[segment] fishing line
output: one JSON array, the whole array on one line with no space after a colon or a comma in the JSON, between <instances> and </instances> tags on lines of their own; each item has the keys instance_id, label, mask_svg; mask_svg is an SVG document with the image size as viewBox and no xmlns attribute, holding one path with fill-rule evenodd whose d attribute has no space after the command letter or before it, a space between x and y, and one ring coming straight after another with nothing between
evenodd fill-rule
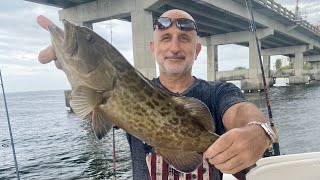
<instances>
[{"instance_id":1,"label":"fishing line","mask_svg":"<svg viewBox=\"0 0 320 180\"><path fill-rule=\"evenodd\" d=\"M112 154L113 158L113 179L116 180L116 152L115 135L115 127L113 127L112 130L112 140L113 156ZM108 18L110 18L109 20L110 28L110 44L113 45L113 41L112 37L113 39L112 30L112 20L110 17L110 10L111 4L111 0L107 2L107 8L108 14Z\"/></svg>"},{"instance_id":2,"label":"fishing line","mask_svg":"<svg viewBox=\"0 0 320 180\"><path fill-rule=\"evenodd\" d=\"M273 154L271 155L280 155L279 143L278 139L278 135L277 130L273 122L273 118L271 108L269 96L268 92L268 88L266 84L266 80L264 70L263 64L261 56L261 49L257 35L256 30L256 24L254 19L252 3L252 0L245 0L246 5L249 17L249 22L250 28L249 30L253 33L255 40L258 52L259 62L260 62L260 66L263 82L265 95L269 118L270 125L274 131L277 135L276 141L277 142L273 143Z\"/></svg>"},{"instance_id":3,"label":"fishing line","mask_svg":"<svg viewBox=\"0 0 320 180\"><path fill-rule=\"evenodd\" d=\"M0 70L0 74L1 84L3 95L4 101L6 112L7 119L8 125L10 136L11 143L13 155L14 159L15 167L17 175L17 179L20 180L18 165L16 155L14 144L12 132L11 127L9 115L7 105L5 93L4 88L4 86L1 73L1 68Z\"/></svg>"}]
</instances>

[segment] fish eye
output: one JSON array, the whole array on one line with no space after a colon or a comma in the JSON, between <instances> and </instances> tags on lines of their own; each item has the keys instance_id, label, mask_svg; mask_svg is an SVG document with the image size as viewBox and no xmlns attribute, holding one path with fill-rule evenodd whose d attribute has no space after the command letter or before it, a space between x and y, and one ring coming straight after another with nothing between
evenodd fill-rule
<instances>
[{"instance_id":1,"label":"fish eye","mask_svg":"<svg viewBox=\"0 0 320 180\"><path fill-rule=\"evenodd\" d=\"M95 41L95 39L93 35L89 34L87 34L85 38L89 43L94 43Z\"/></svg>"}]
</instances>

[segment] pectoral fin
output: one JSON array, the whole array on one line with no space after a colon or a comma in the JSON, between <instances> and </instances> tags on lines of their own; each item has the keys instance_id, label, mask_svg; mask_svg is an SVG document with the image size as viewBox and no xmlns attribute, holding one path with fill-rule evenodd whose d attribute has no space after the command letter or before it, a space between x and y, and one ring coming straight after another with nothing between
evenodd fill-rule
<instances>
[{"instance_id":1,"label":"pectoral fin","mask_svg":"<svg viewBox=\"0 0 320 180\"><path fill-rule=\"evenodd\" d=\"M177 170L184 173L189 173L195 170L200 166L203 161L203 159L201 155L196 152L190 151L175 151L164 149L156 149L156 152L164 158L167 162L169 164Z\"/></svg>"},{"instance_id":2,"label":"pectoral fin","mask_svg":"<svg viewBox=\"0 0 320 180\"><path fill-rule=\"evenodd\" d=\"M92 118L92 124L95 134L98 139L102 139L109 131L112 127L112 123L111 122L102 110L98 106L101 101L102 101L103 95L95 90L87 87L81 86L79 86L72 91L72 99L70 100L70 104L75 113L79 116L83 118L87 117L91 112Z\"/></svg>"},{"instance_id":3,"label":"pectoral fin","mask_svg":"<svg viewBox=\"0 0 320 180\"><path fill-rule=\"evenodd\" d=\"M81 86L80 86L72 90L72 91L70 103L71 106L76 115L81 116L79 117L84 118L92 112L94 108L98 105L98 102L100 102L102 98L102 94L97 92L97 91L87 87Z\"/></svg>"}]
</instances>

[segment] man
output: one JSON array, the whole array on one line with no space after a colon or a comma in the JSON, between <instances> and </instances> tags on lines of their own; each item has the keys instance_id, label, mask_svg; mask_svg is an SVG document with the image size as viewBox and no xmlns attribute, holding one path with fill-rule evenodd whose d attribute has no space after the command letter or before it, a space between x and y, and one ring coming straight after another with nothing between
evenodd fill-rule
<instances>
[{"instance_id":1,"label":"man","mask_svg":"<svg viewBox=\"0 0 320 180\"><path fill-rule=\"evenodd\" d=\"M161 87L179 95L190 96L197 98L204 102L208 107L215 121L216 127L216 133L223 135L216 141L204 152L203 156L216 168L225 173L233 174L254 164L263 154L272 140L266 132L260 125L260 123L265 123L266 119L263 114L257 107L250 103L246 102L241 92L237 87L230 83L212 82L205 81L192 76L192 67L201 49L201 45L198 41L196 25L193 18L185 11L174 9L163 13L160 18L155 20L154 27L153 39L150 43L150 49L159 66L160 72L160 77L152 80ZM149 146L134 137L128 135L133 166L133 177L138 180L149 179L149 175L146 160L146 153L151 151ZM39 53L39 61L42 63L47 63L56 58L52 46L50 46ZM47 29L48 24L53 22L40 15L37 20L40 26ZM55 61L58 69L60 65Z\"/></svg>"}]
</instances>

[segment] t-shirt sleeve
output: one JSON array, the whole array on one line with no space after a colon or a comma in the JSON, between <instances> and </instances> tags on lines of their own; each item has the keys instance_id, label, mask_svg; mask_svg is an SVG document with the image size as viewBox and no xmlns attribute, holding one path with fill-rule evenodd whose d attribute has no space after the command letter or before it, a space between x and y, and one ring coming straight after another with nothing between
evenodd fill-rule
<instances>
[{"instance_id":1,"label":"t-shirt sleeve","mask_svg":"<svg viewBox=\"0 0 320 180\"><path fill-rule=\"evenodd\" d=\"M216 116L217 117L222 120L222 118L227 109L231 107L233 105L241 102L245 102L246 101L244 96L240 89L238 87L231 83L222 83L217 89L215 96L216 112L217 113Z\"/></svg>"}]
</instances>

